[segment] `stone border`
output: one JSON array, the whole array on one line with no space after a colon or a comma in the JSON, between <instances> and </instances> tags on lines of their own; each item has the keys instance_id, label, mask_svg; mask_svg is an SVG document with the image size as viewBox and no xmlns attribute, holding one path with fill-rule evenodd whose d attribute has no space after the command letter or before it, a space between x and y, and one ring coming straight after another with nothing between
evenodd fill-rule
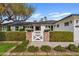
<instances>
[{"instance_id":1,"label":"stone border","mask_svg":"<svg viewBox=\"0 0 79 59\"><path fill-rule=\"evenodd\" d=\"M22 41L0 41L0 43L17 43Z\"/></svg>"}]
</instances>

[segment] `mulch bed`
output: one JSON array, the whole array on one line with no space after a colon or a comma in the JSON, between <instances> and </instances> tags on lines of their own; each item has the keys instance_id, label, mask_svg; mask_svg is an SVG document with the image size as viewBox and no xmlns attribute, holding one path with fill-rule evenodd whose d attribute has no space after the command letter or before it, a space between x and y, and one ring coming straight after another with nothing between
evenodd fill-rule
<instances>
[{"instance_id":1,"label":"mulch bed","mask_svg":"<svg viewBox=\"0 0 79 59\"><path fill-rule=\"evenodd\" d=\"M16 53L18 52L13 53L11 52L12 53L7 53L6 56L79 56L79 53L77 52L73 52L68 50L64 52L60 52L53 50L51 51L53 52L45 53L47 52L42 52L40 51L35 53L31 53L26 51L27 52L23 52L19 53L20 52Z\"/></svg>"}]
</instances>

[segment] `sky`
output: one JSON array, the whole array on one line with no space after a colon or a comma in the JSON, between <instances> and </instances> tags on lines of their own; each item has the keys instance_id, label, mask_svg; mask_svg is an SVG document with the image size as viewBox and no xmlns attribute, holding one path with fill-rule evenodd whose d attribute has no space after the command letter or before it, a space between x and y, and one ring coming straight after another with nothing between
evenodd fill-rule
<instances>
[{"instance_id":1,"label":"sky","mask_svg":"<svg viewBox=\"0 0 79 59\"><path fill-rule=\"evenodd\" d=\"M29 19L29 21L32 21L37 20L38 21L45 16L46 16L48 20L60 20L60 19L65 17L71 14L79 14L79 3L31 3L28 5L32 5L35 9L35 11Z\"/></svg>"}]
</instances>

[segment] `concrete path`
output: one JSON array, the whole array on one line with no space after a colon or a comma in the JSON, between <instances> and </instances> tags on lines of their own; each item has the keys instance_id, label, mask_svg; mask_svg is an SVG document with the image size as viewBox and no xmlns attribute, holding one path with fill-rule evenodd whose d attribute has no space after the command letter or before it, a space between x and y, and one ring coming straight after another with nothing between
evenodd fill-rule
<instances>
[{"instance_id":1,"label":"concrete path","mask_svg":"<svg viewBox=\"0 0 79 59\"><path fill-rule=\"evenodd\" d=\"M29 47L30 45L39 46L39 47L43 45L48 45L52 47L54 47L60 45L65 47L69 45L69 44L73 44L78 45L78 43L70 42L30 42Z\"/></svg>"}]
</instances>

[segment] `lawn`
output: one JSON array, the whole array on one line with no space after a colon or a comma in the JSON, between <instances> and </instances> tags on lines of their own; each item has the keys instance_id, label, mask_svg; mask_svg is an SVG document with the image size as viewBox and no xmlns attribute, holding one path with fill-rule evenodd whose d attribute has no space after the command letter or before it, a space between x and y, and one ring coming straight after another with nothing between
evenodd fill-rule
<instances>
[{"instance_id":1,"label":"lawn","mask_svg":"<svg viewBox=\"0 0 79 59\"><path fill-rule=\"evenodd\" d=\"M8 43L0 43L0 55L2 55L6 52L11 48L15 45L14 44Z\"/></svg>"}]
</instances>

